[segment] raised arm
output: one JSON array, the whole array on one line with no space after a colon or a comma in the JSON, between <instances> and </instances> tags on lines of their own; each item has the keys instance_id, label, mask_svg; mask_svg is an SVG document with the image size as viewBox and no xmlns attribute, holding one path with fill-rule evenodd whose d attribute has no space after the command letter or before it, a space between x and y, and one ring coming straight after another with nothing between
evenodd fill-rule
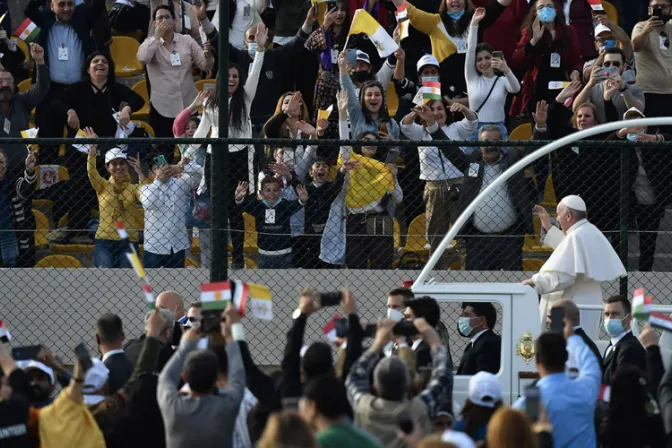
<instances>
[{"instance_id":1,"label":"raised arm","mask_svg":"<svg viewBox=\"0 0 672 448\"><path fill-rule=\"evenodd\" d=\"M476 59L476 50L478 42L478 36L479 24L486 15L486 8L477 8L472 17L468 35L466 59L465 60L465 76L466 80L470 81L478 79L479 75L475 67Z\"/></svg>"},{"instance_id":2,"label":"raised arm","mask_svg":"<svg viewBox=\"0 0 672 448\"><path fill-rule=\"evenodd\" d=\"M347 108L351 124L359 123L363 118L363 113L356 94L355 88L347 69L347 63L344 51L339 54L338 60L341 89L347 93L348 101Z\"/></svg>"},{"instance_id":3,"label":"raised arm","mask_svg":"<svg viewBox=\"0 0 672 448\"><path fill-rule=\"evenodd\" d=\"M257 45L257 49L253 63L252 68L248 74L248 78L245 83L245 98L248 114L256 93L265 53L268 34L266 27L262 24L258 24L257 27L257 33L255 37Z\"/></svg>"},{"instance_id":4,"label":"raised arm","mask_svg":"<svg viewBox=\"0 0 672 448\"><path fill-rule=\"evenodd\" d=\"M434 420L437 413L441 397L447 397L452 403L453 376L452 367L446 346L442 345L441 340L436 330L427 323L424 318L414 319L414 324L422 336L424 341L430 346L432 353L433 366L430 379L425 389L421 392L420 396L427 406L430 420Z\"/></svg>"}]
</instances>

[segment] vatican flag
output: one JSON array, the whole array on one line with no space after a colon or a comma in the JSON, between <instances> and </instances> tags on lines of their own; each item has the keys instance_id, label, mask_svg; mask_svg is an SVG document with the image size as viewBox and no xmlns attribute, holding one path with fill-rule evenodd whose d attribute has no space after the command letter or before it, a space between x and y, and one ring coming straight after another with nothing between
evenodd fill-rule
<instances>
[{"instance_id":1,"label":"vatican flag","mask_svg":"<svg viewBox=\"0 0 672 448\"><path fill-rule=\"evenodd\" d=\"M349 33L350 35L363 33L367 35L376 48L380 57L386 57L396 51L399 47L393 39L375 19L364 9L359 9L355 11Z\"/></svg>"}]
</instances>

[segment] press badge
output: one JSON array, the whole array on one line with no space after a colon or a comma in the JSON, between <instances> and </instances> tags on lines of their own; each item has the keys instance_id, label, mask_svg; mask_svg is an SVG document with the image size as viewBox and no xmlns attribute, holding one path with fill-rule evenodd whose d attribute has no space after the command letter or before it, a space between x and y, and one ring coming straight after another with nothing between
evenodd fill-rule
<instances>
[{"instance_id":1,"label":"press badge","mask_svg":"<svg viewBox=\"0 0 672 448\"><path fill-rule=\"evenodd\" d=\"M338 62L338 57L339 53L338 50L332 49L331 52L331 60L332 64L337 64Z\"/></svg>"},{"instance_id":2,"label":"press badge","mask_svg":"<svg viewBox=\"0 0 672 448\"><path fill-rule=\"evenodd\" d=\"M183 18L184 20L184 30L187 31L191 30L191 24L189 15L185 14Z\"/></svg>"},{"instance_id":3,"label":"press badge","mask_svg":"<svg viewBox=\"0 0 672 448\"><path fill-rule=\"evenodd\" d=\"M555 68L560 68L561 60L560 54L558 53L552 53L550 56L550 67Z\"/></svg>"},{"instance_id":4,"label":"press badge","mask_svg":"<svg viewBox=\"0 0 672 448\"><path fill-rule=\"evenodd\" d=\"M466 54L467 52L467 44L466 40L462 39L456 40L456 45L458 54Z\"/></svg>"},{"instance_id":5,"label":"press badge","mask_svg":"<svg viewBox=\"0 0 672 448\"><path fill-rule=\"evenodd\" d=\"M3 129L6 134L9 134L11 129L11 121L6 118L5 117L4 122Z\"/></svg>"},{"instance_id":6,"label":"press badge","mask_svg":"<svg viewBox=\"0 0 672 448\"><path fill-rule=\"evenodd\" d=\"M471 177L477 177L478 175L479 170L480 166L478 163L471 163L469 167L468 176Z\"/></svg>"},{"instance_id":7,"label":"press badge","mask_svg":"<svg viewBox=\"0 0 672 448\"><path fill-rule=\"evenodd\" d=\"M275 224L276 210L274 209L266 209L265 212L265 223L268 224Z\"/></svg>"},{"instance_id":8,"label":"press badge","mask_svg":"<svg viewBox=\"0 0 672 448\"><path fill-rule=\"evenodd\" d=\"M181 63L180 54L176 52L172 52L170 56L171 65L174 66L181 66Z\"/></svg>"},{"instance_id":9,"label":"press badge","mask_svg":"<svg viewBox=\"0 0 672 448\"><path fill-rule=\"evenodd\" d=\"M61 61L69 61L68 48L63 44L59 47L58 52L58 60Z\"/></svg>"},{"instance_id":10,"label":"press badge","mask_svg":"<svg viewBox=\"0 0 672 448\"><path fill-rule=\"evenodd\" d=\"M251 15L251 6L247 5L244 7L244 11L243 13L244 17L250 17Z\"/></svg>"}]
</instances>

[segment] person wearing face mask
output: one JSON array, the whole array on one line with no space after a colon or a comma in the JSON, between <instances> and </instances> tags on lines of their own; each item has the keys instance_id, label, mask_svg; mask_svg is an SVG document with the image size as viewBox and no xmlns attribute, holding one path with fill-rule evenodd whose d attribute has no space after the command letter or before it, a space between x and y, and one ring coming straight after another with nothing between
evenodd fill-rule
<instances>
[{"instance_id":1,"label":"person wearing face mask","mask_svg":"<svg viewBox=\"0 0 672 448\"><path fill-rule=\"evenodd\" d=\"M420 179L425 181L424 193L423 197L426 209L427 232L432 252L434 252L449 229L451 223L459 217L459 203L460 191L463 181L463 173L446 158L441 153L436 146L418 146L420 165ZM448 139L460 141L467 140L476 128L478 121L478 115L462 104L456 103L449 106L446 101L432 100L425 105L416 106L413 111L404 117L401 122L401 131L409 139L415 141L432 141L432 136L430 131L438 126L444 132ZM448 124L447 119L448 112L461 112L464 116L463 120ZM447 269L451 258L445 253L439 261L439 269ZM419 117L422 124L415 123Z\"/></svg>"},{"instance_id":2,"label":"person wearing face mask","mask_svg":"<svg viewBox=\"0 0 672 448\"><path fill-rule=\"evenodd\" d=\"M365 52L360 50L356 50L356 67L352 67L354 70L351 76L355 86L355 90L358 96L363 84L367 81L377 81L384 86L387 86L390 82L394 73L396 64L399 63L403 65L404 61L403 56L403 50L399 49L390 55L376 74L373 73L373 67L369 55Z\"/></svg>"},{"instance_id":3,"label":"person wearing face mask","mask_svg":"<svg viewBox=\"0 0 672 448\"><path fill-rule=\"evenodd\" d=\"M585 60L583 71L584 81L588 81L590 77L593 66L596 65L601 66L604 59L604 51L608 49L617 47L623 50L625 57L625 69L622 75L625 83L634 83L636 74L634 69L635 65L632 43L629 37L623 29L616 24L610 21L606 14L602 14L595 16L598 22L595 26L595 46L598 52L598 57L591 60Z\"/></svg>"},{"instance_id":4,"label":"person wearing face mask","mask_svg":"<svg viewBox=\"0 0 672 448\"><path fill-rule=\"evenodd\" d=\"M452 101L457 101L468 106L468 101L466 97L467 85L464 75L465 63L465 57L468 50L468 39L469 25L474 11L470 1L462 0L442 0L438 14L430 14L419 9L404 0L393 0L397 8L407 2L407 10L411 25L429 36L432 46L432 53L440 64L441 82ZM485 8L487 14L481 25L480 33L493 24L510 4L513 0L499 0L489 3ZM481 33L478 40L482 41Z\"/></svg>"},{"instance_id":5,"label":"person wearing face mask","mask_svg":"<svg viewBox=\"0 0 672 448\"><path fill-rule=\"evenodd\" d=\"M533 206L529 192L529 184L522 172L517 172L483 201L469 219L460 235L466 246L466 270L522 270L523 234L534 232L529 217ZM465 154L459 147L439 147L443 155L464 174L459 206L461 212L486 188L502 173L525 156L524 152L516 148L509 148L506 152L495 146L483 146L481 150ZM485 125L480 130L479 141L500 141L502 137L499 127L494 125ZM431 135L433 140L443 140L447 138L441 129L436 126Z\"/></svg>"},{"instance_id":6,"label":"person wearing face mask","mask_svg":"<svg viewBox=\"0 0 672 448\"><path fill-rule=\"evenodd\" d=\"M462 337L470 338L456 371L456 375L473 375L481 371L496 374L500 369L501 347L501 337L493 331L497 318L496 310L493 304L488 302L464 302L462 306L462 313L458 320L458 332Z\"/></svg>"},{"instance_id":7,"label":"person wearing face mask","mask_svg":"<svg viewBox=\"0 0 672 448\"><path fill-rule=\"evenodd\" d=\"M557 219L562 230L552 226L542 220L542 224L547 231L543 244L554 248L553 253L537 274L521 283L532 287L541 296L540 307L541 324L545 321L548 309L552 303L562 298L570 298L578 305L593 305L602 303L602 293L601 282L614 280L626 275L626 269L607 239L598 228L587 220L587 205L580 196L570 195L562 199L557 205ZM599 312L582 309L580 319L587 335L595 341L598 337L598 329L600 318Z\"/></svg>"},{"instance_id":8,"label":"person wearing face mask","mask_svg":"<svg viewBox=\"0 0 672 448\"><path fill-rule=\"evenodd\" d=\"M605 50L602 56L603 61L601 66L595 64L592 69L589 81L584 88L577 96L574 101L575 108L582 104L589 102L596 106L597 119L602 122L606 122L605 102L611 102L615 108L618 116L622 116L628 109L633 108L644 111L645 99L644 94L636 85L626 83L623 78L626 55L620 48L613 47Z\"/></svg>"},{"instance_id":9,"label":"person wearing face mask","mask_svg":"<svg viewBox=\"0 0 672 448\"><path fill-rule=\"evenodd\" d=\"M652 147L645 150L636 147L638 142L660 142L672 140L672 135L659 133L651 134L647 132L647 128L624 128L609 135L608 140L627 140L635 146L635 150L630 152L629 177L631 184L632 198L636 201L630 210L635 217L636 226L639 233L639 260L638 271L651 271L653 267L659 228L665 213L665 207L669 200L669 183L665 180L672 167L672 156L663 148ZM646 117L641 111L635 108L630 108L623 116L623 120L642 118Z\"/></svg>"},{"instance_id":10,"label":"person wearing face mask","mask_svg":"<svg viewBox=\"0 0 672 448\"><path fill-rule=\"evenodd\" d=\"M607 299L604 308L604 329L611 339L604 356L604 372L602 378L602 384L609 385L614 375L619 368L625 365L631 365L646 373L646 351L638 339L631 332L632 311L631 304L625 296L615 295Z\"/></svg>"},{"instance_id":11,"label":"person wearing face mask","mask_svg":"<svg viewBox=\"0 0 672 448\"><path fill-rule=\"evenodd\" d=\"M558 9L559 3L553 0L538 0L526 18L521 38L511 60L511 66L514 70L525 71L522 81L522 93L514 98L510 111L510 115L514 116L527 112L531 112L537 102L543 100L551 102L556 95L556 90L551 89L553 82L576 81L580 80L583 63L578 38L574 28L565 24L562 15L562 11Z\"/></svg>"}]
</instances>

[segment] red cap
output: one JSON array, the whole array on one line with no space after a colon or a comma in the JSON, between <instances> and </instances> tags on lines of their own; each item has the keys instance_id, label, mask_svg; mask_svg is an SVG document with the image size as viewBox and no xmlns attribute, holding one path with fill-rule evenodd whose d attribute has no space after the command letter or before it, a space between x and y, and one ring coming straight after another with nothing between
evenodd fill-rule
<instances>
[{"instance_id":1,"label":"red cap","mask_svg":"<svg viewBox=\"0 0 672 448\"><path fill-rule=\"evenodd\" d=\"M414 282L413 280L407 280L403 282L403 287L406 288L411 288Z\"/></svg>"}]
</instances>

